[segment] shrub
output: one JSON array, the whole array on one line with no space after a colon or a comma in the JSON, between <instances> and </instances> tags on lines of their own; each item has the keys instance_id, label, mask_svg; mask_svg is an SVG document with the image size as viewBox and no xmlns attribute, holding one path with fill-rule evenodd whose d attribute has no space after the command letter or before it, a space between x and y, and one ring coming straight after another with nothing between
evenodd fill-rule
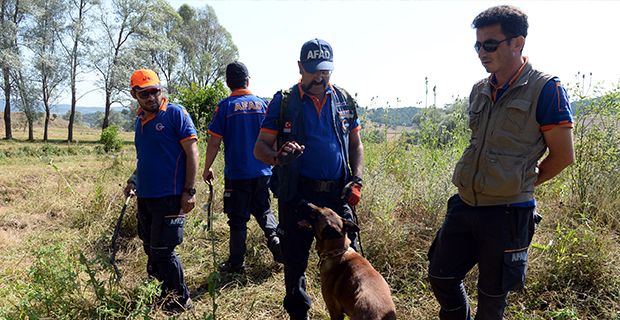
<instances>
[{"instance_id":1,"label":"shrub","mask_svg":"<svg viewBox=\"0 0 620 320\"><path fill-rule=\"evenodd\" d=\"M122 148L123 143L123 139L118 137L118 125L112 125L103 130L98 143L102 144L103 149L106 153L118 151Z\"/></svg>"}]
</instances>

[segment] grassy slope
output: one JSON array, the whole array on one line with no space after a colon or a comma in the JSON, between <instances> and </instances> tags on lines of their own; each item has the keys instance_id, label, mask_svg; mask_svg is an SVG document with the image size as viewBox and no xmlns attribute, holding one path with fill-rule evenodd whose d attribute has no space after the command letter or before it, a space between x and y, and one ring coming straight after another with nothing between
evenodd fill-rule
<instances>
[{"instance_id":1,"label":"grassy slope","mask_svg":"<svg viewBox=\"0 0 620 320\"><path fill-rule=\"evenodd\" d=\"M121 153L113 157L93 152L100 130L76 128L75 136L79 143L70 145L62 141L67 129L59 124L51 128L52 145L61 150L58 155L44 153L42 142L26 142L27 133L13 129L15 141L0 141L0 154L10 154L0 162L0 309L13 310L23 296L16 286L33 283L33 275L26 272L36 261L37 255L32 252L56 243L67 243L66 251L79 250L92 260L97 252L110 253L110 238L123 202L122 193L126 178L134 170L135 158L131 133L122 133L126 143ZM426 280L426 252L442 220L446 199L456 191L448 180L460 150L424 151L404 148L393 142L379 145L366 144L366 167L363 199L357 209L362 225L362 244L367 257L392 286L399 319L437 319L438 306ZM534 239L526 289L511 296L506 319L619 319L619 247L617 234L596 226L585 226L574 216L574 210L561 202L566 193L561 178L538 189L539 210L545 217ZM273 262L257 225L253 219L249 224L247 263L250 271L244 276L224 277L217 287L221 294L217 299L219 319L287 319L282 304L284 289L282 266ZM190 215L186 225L184 242L177 250L185 269L186 280L196 305L195 310L181 318L202 319L212 308L207 289L207 278L214 266L210 253L211 244L203 229L207 215L202 206L207 203L207 187L199 183L197 197L199 206ZM121 228L117 258L123 277L120 285L128 292L134 291L146 280L145 257L135 231L135 201L131 201ZM218 219L213 223L216 263L227 257L227 224L222 209L223 174L221 156L217 159L214 211ZM313 299L311 319L327 319L328 315L321 297L317 266L318 258L312 253L307 276L309 292ZM86 290L78 303L85 305L81 312L98 303L92 292ZM475 282L476 270L469 275L466 283L475 307ZM36 127L35 138L42 138L42 128ZM161 313L152 310L150 317L161 318ZM85 318L74 313L69 318Z\"/></svg>"}]
</instances>

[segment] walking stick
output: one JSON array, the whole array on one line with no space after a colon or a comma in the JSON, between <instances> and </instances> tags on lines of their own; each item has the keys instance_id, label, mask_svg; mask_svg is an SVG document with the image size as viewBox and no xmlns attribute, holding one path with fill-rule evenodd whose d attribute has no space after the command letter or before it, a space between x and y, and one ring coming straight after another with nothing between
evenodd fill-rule
<instances>
[{"instance_id":1,"label":"walking stick","mask_svg":"<svg viewBox=\"0 0 620 320\"><path fill-rule=\"evenodd\" d=\"M208 184L209 186L209 194L207 208L208 219L207 224L207 231L211 231L212 221L212 211L213 193L213 186L211 181L210 180Z\"/></svg>"},{"instance_id":2,"label":"walking stick","mask_svg":"<svg viewBox=\"0 0 620 320\"><path fill-rule=\"evenodd\" d=\"M356 211L356 207L350 205L350 207L351 207L354 220L354 223L360 226L359 219ZM361 231L358 231L357 234L358 242L360 250L362 257L365 257L363 250L362 243L361 235Z\"/></svg>"},{"instance_id":3,"label":"walking stick","mask_svg":"<svg viewBox=\"0 0 620 320\"><path fill-rule=\"evenodd\" d=\"M116 264L115 259L116 254L118 248L116 240L119 232L122 220L123 219L126 208L131 198L131 195L127 196L127 197L123 207L122 208L119 218L115 227L114 233L112 237L113 252L112 253L110 258L110 262L111 262L115 270L117 277L116 282L114 283L118 284L122 276Z\"/></svg>"}]
</instances>

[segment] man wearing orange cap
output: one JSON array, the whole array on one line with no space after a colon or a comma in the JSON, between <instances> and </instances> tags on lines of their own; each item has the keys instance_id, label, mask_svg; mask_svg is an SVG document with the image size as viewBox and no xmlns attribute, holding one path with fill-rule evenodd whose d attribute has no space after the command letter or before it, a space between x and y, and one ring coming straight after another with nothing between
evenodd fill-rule
<instances>
[{"instance_id":1,"label":"man wearing orange cap","mask_svg":"<svg viewBox=\"0 0 620 320\"><path fill-rule=\"evenodd\" d=\"M148 257L147 273L162 282L163 310L173 313L179 313L193 308L188 289L184 281L183 268L173 249L183 241L183 229L186 215L195 207L195 187L199 161L196 130L190 115L183 106L170 103L162 97L160 80L154 71L147 69L134 71L130 83L132 96L141 105L136 115L135 130L135 144L138 162L136 169L127 182L125 190L126 195L137 195L138 207L138 233L143 242L144 249Z\"/></svg>"}]
</instances>

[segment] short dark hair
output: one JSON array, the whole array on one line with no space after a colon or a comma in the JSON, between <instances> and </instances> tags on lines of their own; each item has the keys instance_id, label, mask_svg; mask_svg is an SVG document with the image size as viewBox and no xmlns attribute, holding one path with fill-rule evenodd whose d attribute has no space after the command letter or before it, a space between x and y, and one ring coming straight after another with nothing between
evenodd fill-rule
<instances>
[{"instance_id":1,"label":"short dark hair","mask_svg":"<svg viewBox=\"0 0 620 320\"><path fill-rule=\"evenodd\" d=\"M508 5L501 5L499 6L491 7L479 14L472 23L473 28L477 29L498 24L500 24L502 32L505 36L510 37L522 36L525 38L527 35L527 30L529 26L527 19L528 18L524 11L516 7Z\"/></svg>"},{"instance_id":2,"label":"short dark hair","mask_svg":"<svg viewBox=\"0 0 620 320\"><path fill-rule=\"evenodd\" d=\"M239 78L227 79L226 81L227 85L231 90L238 89L247 89L247 82L246 82L248 78L247 77L245 78Z\"/></svg>"}]
</instances>

